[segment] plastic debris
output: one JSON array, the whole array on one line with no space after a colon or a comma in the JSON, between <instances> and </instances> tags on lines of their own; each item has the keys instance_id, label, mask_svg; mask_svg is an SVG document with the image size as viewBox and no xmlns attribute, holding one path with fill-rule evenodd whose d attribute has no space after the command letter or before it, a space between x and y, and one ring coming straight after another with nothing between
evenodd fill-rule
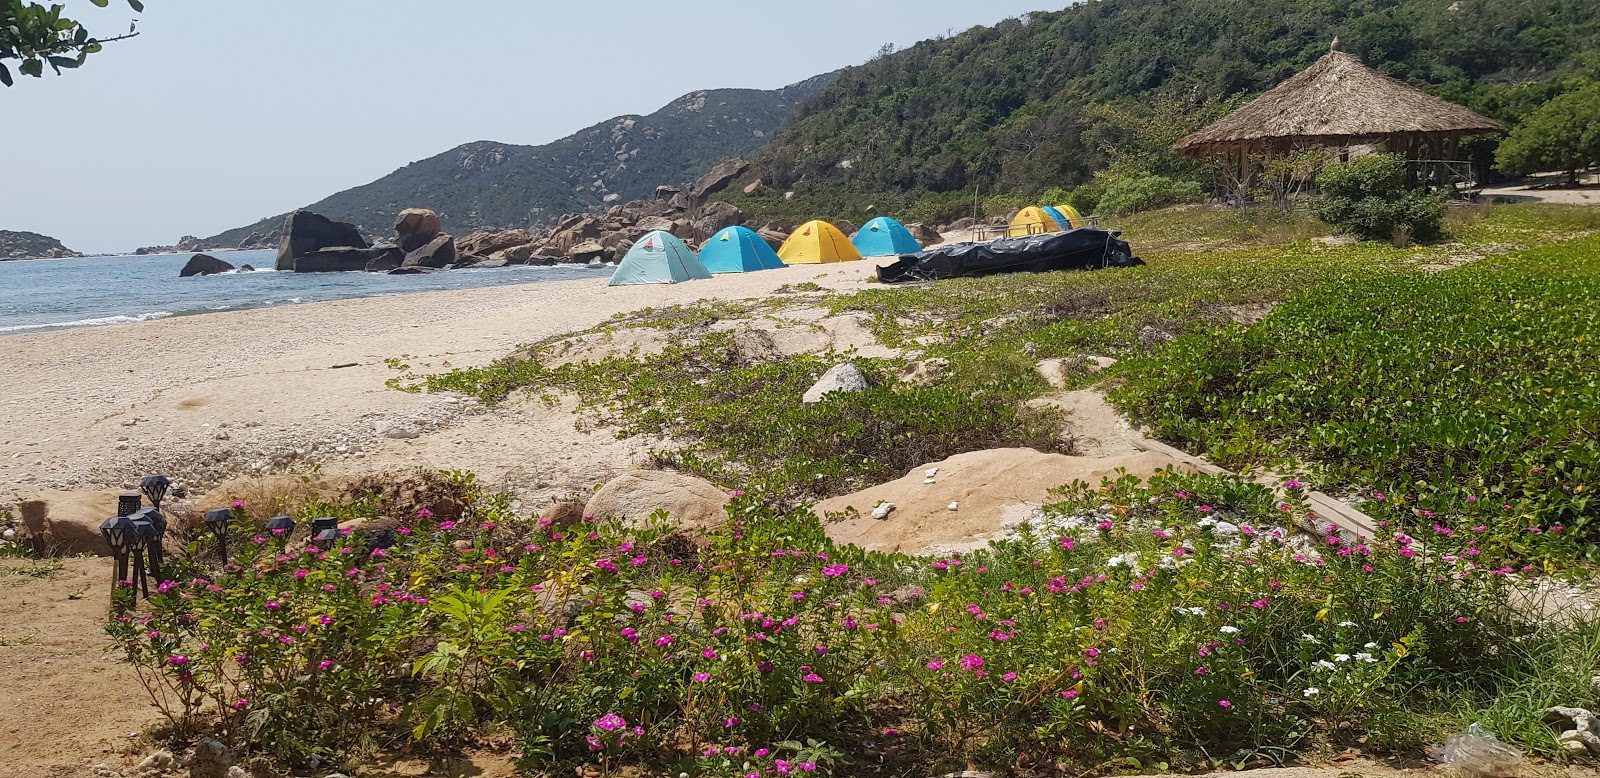
<instances>
[{"instance_id":1,"label":"plastic debris","mask_svg":"<svg viewBox=\"0 0 1600 778\"><path fill-rule=\"evenodd\" d=\"M885 502L879 504L871 513L872 518L881 520L886 518L896 507L894 503Z\"/></svg>"},{"instance_id":2,"label":"plastic debris","mask_svg":"<svg viewBox=\"0 0 1600 778\"><path fill-rule=\"evenodd\" d=\"M1524 758L1523 752L1500 741L1480 724L1474 723L1466 732L1450 735L1442 746L1435 746L1429 749L1430 754L1436 761L1451 765L1480 778L1513 778L1518 775Z\"/></svg>"},{"instance_id":3,"label":"plastic debris","mask_svg":"<svg viewBox=\"0 0 1600 778\"><path fill-rule=\"evenodd\" d=\"M955 511L959 510L959 502L953 502L948 505L948 510Z\"/></svg>"},{"instance_id":4,"label":"plastic debris","mask_svg":"<svg viewBox=\"0 0 1600 778\"><path fill-rule=\"evenodd\" d=\"M939 471L939 467L933 467L925 472L925 477L930 479L936 477Z\"/></svg>"}]
</instances>

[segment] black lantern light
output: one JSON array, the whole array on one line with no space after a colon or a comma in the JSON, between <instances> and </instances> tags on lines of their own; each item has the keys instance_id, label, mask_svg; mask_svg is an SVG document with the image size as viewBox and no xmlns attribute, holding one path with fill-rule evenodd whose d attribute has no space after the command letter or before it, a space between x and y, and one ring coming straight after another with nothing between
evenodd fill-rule
<instances>
[{"instance_id":1,"label":"black lantern light","mask_svg":"<svg viewBox=\"0 0 1600 778\"><path fill-rule=\"evenodd\" d=\"M140 484L140 490L158 512L171 485L170 479L163 475L153 475L143 478Z\"/></svg>"},{"instance_id":2,"label":"black lantern light","mask_svg":"<svg viewBox=\"0 0 1600 778\"><path fill-rule=\"evenodd\" d=\"M330 550L340 537L337 518L329 517L320 517L312 519L310 543L323 551Z\"/></svg>"},{"instance_id":3,"label":"black lantern light","mask_svg":"<svg viewBox=\"0 0 1600 778\"><path fill-rule=\"evenodd\" d=\"M115 566L113 588L113 603L115 599L115 589L122 581L129 580L129 560L133 547L133 540L138 531L129 515L120 515L106 520L100 527L103 536L115 559Z\"/></svg>"},{"instance_id":4,"label":"black lantern light","mask_svg":"<svg viewBox=\"0 0 1600 778\"><path fill-rule=\"evenodd\" d=\"M156 528L148 516L151 511L141 510L128 517L134 529L131 536L132 578L136 592L141 592L145 598L149 598L148 578L145 561L146 552L156 537Z\"/></svg>"},{"instance_id":5,"label":"black lantern light","mask_svg":"<svg viewBox=\"0 0 1600 778\"><path fill-rule=\"evenodd\" d=\"M398 541L399 536L395 529L387 528L383 529L365 529L361 533L367 555L379 549L388 549L393 547Z\"/></svg>"},{"instance_id":6,"label":"black lantern light","mask_svg":"<svg viewBox=\"0 0 1600 778\"><path fill-rule=\"evenodd\" d=\"M165 580L163 572L164 564L164 539L168 526L167 520L157 508L143 508L133 514L133 518L136 523L142 520L148 522L151 528L148 534L148 541L146 546L147 570L158 582Z\"/></svg>"},{"instance_id":7,"label":"black lantern light","mask_svg":"<svg viewBox=\"0 0 1600 778\"><path fill-rule=\"evenodd\" d=\"M227 566L227 545L229 524L232 514L232 509L214 509L207 512L204 519L206 526L218 540L220 553L223 567Z\"/></svg>"},{"instance_id":8,"label":"black lantern light","mask_svg":"<svg viewBox=\"0 0 1600 778\"><path fill-rule=\"evenodd\" d=\"M286 543L296 528L296 522L289 516L281 515L270 518L266 523L265 528L271 536L281 544Z\"/></svg>"}]
</instances>

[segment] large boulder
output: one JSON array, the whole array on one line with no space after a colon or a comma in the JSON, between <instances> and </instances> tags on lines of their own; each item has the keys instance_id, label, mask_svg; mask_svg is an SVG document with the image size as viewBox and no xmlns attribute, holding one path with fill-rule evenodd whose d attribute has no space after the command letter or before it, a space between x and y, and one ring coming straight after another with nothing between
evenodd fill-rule
<instances>
[{"instance_id":1,"label":"large boulder","mask_svg":"<svg viewBox=\"0 0 1600 778\"><path fill-rule=\"evenodd\" d=\"M607 483L588 501L583 513L600 519L614 518L623 520L631 526L643 525L658 510L666 511L673 526L689 530L703 530L720 526L728 519L724 508L731 497L708 481L675 472L640 470L627 473Z\"/></svg>"},{"instance_id":2,"label":"large boulder","mask_svg":"<svg viewBox=\"0 0 1600 778\"><path fill-rule=\"evenodd\" d=\"M335 222L317 213L301 210L291 213L286 217L279 245L279 252L276 266L278 270L294 271L297 258L324 249L334 247L346 247L367 248L369 245L356 226L347 223Z\"/></svg>"},{"instance_id":3,"label":"large boulder","mask_svg":"<svg viewBox=\"0 0 1600 778\"><path fill-rule=\"evenodd\" d=\"M700 208L697 215L692 224L698 233L698 240L704 240L725 228L742 224L744 220L743 212L734 205L718 201L709 203Z\"/></svg>"},{"instance_id":4,"label":"large boulder","mask_svg":"<svg viewBox=\"0 0 1600 778\"><path fill-rule=\"evenodd\" d=\"M567 251L568 261L577 262L590 262L601 258L607 255L606 247L597 240L589 240L578 244Z\"/></svg>"},{"instance_id":5,"label":"large boulder","mask_svg":"<svg viewBox=\"0 0 1600 778\"><path fill-rule=\"evenodd\" d=\"M406 252L399 246L387 246L385 247L375 247L369 251L369 259L365 268L366 272L377 272L386 273L401 267L406 256Z\"/></svg>"},{"instance_id":6,"label":"large boulder","mask_svg":"<svg viewBox=\"0 0 1600 778\"><path fill-rule=\"evenodd\" d=\"M53 554L66 555L90 554L108 556L109 552L99 528L106 519L117 514L119 492L75 492L53 491L30 496L19 503L23 529L23 540L25 545Z\"/></svg>"},{"instance_id":7,"label":"large boulder","mask_svg":"<svg viewBox=\"0 0 1600 778\"><path fill-rule=\"evenodd\" d=\"M849 237L854 236L859 229L859 226L847 219L841 219L832 222L832 225L839 229L845 236Z\"/></svg>"},{"instance_id":8,"label":"large boulder","mask_svg":"<svg viewBox=\"0 0 1600 778\"><path fill-rule=\"evenodd\" d=\"M1145 479L1163 468L1193 473L1192 468L1165 454L1153 452L1109 458L1080 457L1043 453L1032 449L1018 448L970 452L915 468L903 478L848 495L825 500L814 507L819 516L846 513L844 520L824 522L827 534L837 542L856 545L870 550L918 555L959 553L981 548L1013 531L1021 522L1034 519L1037 508L1057 501L1050 491L1078 480L1093 484L1128 473ZM872 513L886 503L895 506L879 519Z\"/></svg>"},{"instance_id":9,"label":"large boulder","mask_svg":"<svg viewBox=\"0 0 1600 778\"><path fill-rule=\"evenodd\" d=\"M624 221L637 223L648 217L655 216L665 216L673 211L668 202L657 200L636 200L614 207L610 213Z\"/></svg>"},{"instance_id":10,"label":"large boulder","mask_svg":"<svg viewBox=\"0 0 1600 778\"><path fill-rule=\"evenodd\" d=\"M231 271L236 268L231 264L206 254L195 254L180 271L180 278L218 274Z\"/></svg>"},{"instance_id":11,"label":"large boulder","mask_svg":"<svg viewBox=\"0 0 1600 778\"><path fill-rule=\"evenodd\" d=\"M943 242L943 236L934 228L922 223L913 223L905 226L911 235L923 246L931 246L939 244Z\"/></svg>"},{"instance_id":12,"label":"large boulder","mask_svg":"<svg viewBox=\"0 0 1600 778\"><path fill-rule=\"evenodd\" d=\"M835 366L826 372L804 395L802 400L803 404L813 404L823 401L829 394L856 392L869 389L871 385L865 374L852 362L846 362Z\"/></svg>"},{"instance_id":13,"label":"large boulder","mask_svg":"<svg viewBox=\"0 0 1600 778\"><path fill-rule=\"evenodd\" d=\"M655 198L659 201L666 202L670 202L683 193L682 189L675 186L663 185L657 187L655 191Z\"/></svg>"},{"instance_id":14,"label":"large boulder","mask_svg":"<svg viewBox=\"0 0 1600 778\"><path fill-rule=\"evenodd\" d=\"M412 208L401 211L396 218L394 228L398 238L399 247L405 252L413 251L426 245L438 236L441 230L441 220L433 210Z\"/></svg>"},{"instance_id":15,"label":"large boulder","mask_svg":"<svg viewBox=\"0 0 1600 778\"><path fill-rule=\"evenodd\" d=\"M757 232L757 235L771 247L775 251L781 248L788 239L790 234L786 232L780 232L772 230L769 228L763 228Z\"/></svg>"},{"instance_id":16,"label":"large boulder","mask_svg":"<svg viewBox=\"0 0 1600 778\"><path fill-rule=\"evenodd\" d=\"M672 220L659 216L647 216L635 222L634 227L634 231L640 235L657 230L672 231L674 224Z\"/></svg>"},{"instance_id":17,"label":"large boulder","mask_svg":"<svg viewBox=\"0 0 1600 778\"><path fill-rule=\"evenodd\" d=\"M458 254L453 236L446 234L440 234L427 244L409 253L402 264L402 267L420 267L440 269L450 266L456 262Z\"/></svg>"},{"instance_id":18,"label":"large boulder","mask_svg":"<svg viewBox=\"0 0 1600 778\"><path fill-rule=\"evenodd\" d=\"M749 169L749 163L741 159L735 158L722 161L694 182L689 191L690 198L699 201L728 187L732 182Z\"/></svg>"},{"instance_id":19,"label":"large boulder","mask_svg":"<svg viewBox=\"0 0 1600 778\"><path fill-rule=\"evenodd\" d=\"M297 273L343 272L354 272L365 271L373 257L371 249L352 247L331 247L303 255L295 259L293 270Z\"/></svg>"},{"instance_id":20,"label":"large boulder","mask_svg":"<svg viewBox=\"0 0 1600 778\"><path fill-rule=\"evenodd\" d=\"M462 254L473 254L489 257L498 252L533 243L535 236L522 228L498 232L475 232L457 241L457 251Z\"/></svg>"}]
</instances>

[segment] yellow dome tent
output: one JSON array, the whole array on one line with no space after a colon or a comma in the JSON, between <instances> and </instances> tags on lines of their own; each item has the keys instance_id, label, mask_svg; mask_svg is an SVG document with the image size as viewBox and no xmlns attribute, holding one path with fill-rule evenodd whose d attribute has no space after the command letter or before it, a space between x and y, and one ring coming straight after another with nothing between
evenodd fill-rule
<instances>
[{"instance_id":1,"label":"yellow dome tent","mask_svg":"<svg viewBox=\"0 0 1600 778\"><path fill-rule=\"evenodd\" d=\"M1035 206L1030 206L1020 211L1010 224L1006 233L1006 237L1024 237L1030 235L1061 231L1062 227L1055 222L1049 215L1040 208Z\"/></svg>"},{"instance_id":2,"label":"yellow dome tent","mask_svg":"<svg viewBox=\"0 0 1600 778\"><path fill-rule=\"evenodd\" d=\"M777 253L785 264L820 264L862 260L862 256L851 242L839 229L828 223L820 220L806 223L800 227L791 235Z\"/></svg>"},{"instance_id":3,"label":"yellow dome tent","mask_svg":"<svg viewBox=\"0 0 1600 778\"><path fill-rule=\"evenodd\" d=\"M1066 216L1070 222L1070 228L1080 228L1085 226L1086 222L1080 212L1070 205L1059 205L1055 207Z\"/></svg>"}]
</instances>

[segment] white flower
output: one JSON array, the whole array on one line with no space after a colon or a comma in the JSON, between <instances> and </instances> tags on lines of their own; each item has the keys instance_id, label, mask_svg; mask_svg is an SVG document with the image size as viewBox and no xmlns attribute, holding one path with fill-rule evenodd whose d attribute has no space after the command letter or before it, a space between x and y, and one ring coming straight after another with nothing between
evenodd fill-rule
<instances>
[{"instance_id":1,"label":"white flower","mask_svg":"<svg viewBox=\"0 0 1600 778\"><path fill-rule=\"evenodd\" d=\"M1302 634L1301 639L1306 642L1314 644L1320 644L1320 641L1312 635L1307 633L1308 634Z\"/></svg>"},{"instance_id":2,"label":"white flower","mask_svg":"<svg viewBox=\"0 0 1600 778\"><path fill-rule=\"evenodd\" d=\"M1330 671L1336 669L1336 666L1331 662L1327 660L1320 660L1314 664L1319 668Z\"/></svg>"},{"instance_id":3,"label":"white flower","mask_svg":"<svg viewBox=\"0 0 1600 778\"><path fill-rule=\"evenodd\" d=\"M1339 653L1334 654L1334 660L1337 662L1348 662L1351 658L1350 654Z\"/></svg>"},{"instance_id":4,"label":"white flower","mask_svg":"<svg viewBox=\"0 0 1600 778\"><path fill-rule=\"evenodd\" d=\"M1316 687L1311 687L1303 690L1303 697L1309 698L1320 693L1320 689Z\"/></svg>"},{"instance_id":5,"label":"white flower","mask_svg":"<svg viewBox=\"0 0 1600 778\"><path fill-rule=\"evenodd\" d=\"M1358 625L1354 622L1348 621L1344 621L1339 623L1338 627L1353 627Z\"/></svg>"},{"instance_id":6,"label":"white flower","mask_svg":"<svg viewBox=\"0 0 1600 778\"><path fill-rule=\"evenodd\" d=\"M1378 644L1375 642L1368 642L1362 647L1369 649L1374 649L1378 648Z\"/></svg>"},{"instance_id":7,"label":"white flower","mask_svg":"<svg viewBox=\"0 0 1600 778\"><path fill-rule=\"evenodd\" d=\"M1378 661L1372 654L1365 652L1355 654L1354 658L1359 661L1367 663L1375 663Z\"/></svg>"},{"instance_id":8,"label":"white flower","mask_svg":"<svg viewBox=\"0 0 1600 778\"><path fill-rule=\"evenodd\" d=\"M1224 626L1220 628L1221 632L1225 634L1235 634L1239 632L1239 628L1232 626Z\"/></svg>"}]
</instances>

